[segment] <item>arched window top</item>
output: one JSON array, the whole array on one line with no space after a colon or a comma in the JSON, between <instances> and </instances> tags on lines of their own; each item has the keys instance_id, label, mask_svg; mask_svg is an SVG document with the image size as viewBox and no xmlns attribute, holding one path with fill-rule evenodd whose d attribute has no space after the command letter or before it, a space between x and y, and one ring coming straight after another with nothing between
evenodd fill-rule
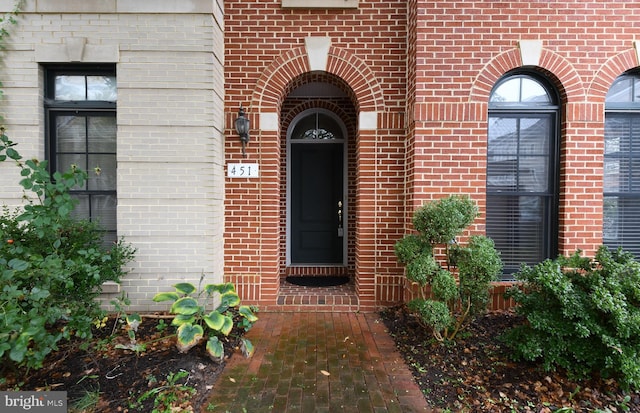
<instances>
[{"instance_id":1,"label":"arched window top","mask_svg":"<svg viewBox=\"0 0 640 413\"><path fill-rule=\"evenodd\" d=\"M507 75L498 82L492 91L489 101L491 106L547 106L557 104L557 100L551 92L549 87L535 77L527 74Z\"/></svg>"},{"instance_id":2,"label":"arched window top","mask_svg":"<svg viewBox=\"0 0 640 413\"><path fill-rule=\"evenodd\" d=\"M616 79L607 93L605 101L607 105L612 104L624 104L629 105L631 104L640 105L640 74L636 73L632 73L630 74L623 74Z\"/></svg>"},{"instance_id":3,"label":"arched window top","mask_svg":"<svg viewBox=\"0 0 640 413\"><path fill-rule=\"evenodd\" d=\"M319 109L304 112L302 117L298 120L294 120L295 125L291 133L290 138L295 141L306 140L329 140L344 139L344 128L331 112Z\"/></svg>"}]
</instances>

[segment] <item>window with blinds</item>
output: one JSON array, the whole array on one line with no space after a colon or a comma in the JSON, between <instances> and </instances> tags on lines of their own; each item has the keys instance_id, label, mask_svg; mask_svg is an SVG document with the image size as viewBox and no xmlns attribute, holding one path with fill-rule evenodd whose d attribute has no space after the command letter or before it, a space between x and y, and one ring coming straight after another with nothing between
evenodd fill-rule
<instances>
[{"instance_id":1,"label":"window with blinds","mask_svg":"<svg viewBox=\"0 0 640 413\"><path fill-rule=\"evenodd\" d=\"M636 258L640 258L640 75L636 73L629 73L618 77L611 87L606 97L605 106L605 137L604 172L603 241L605 245L612 249L620 247L634 254Z\"/></svg>"},{"instance_id":2,"label":"window with blinds","mask_svg":"<svg viewBox=\"0 0 640 413\"><path fill-rule=\"evenodd\" d=\"M555 92L542 79L529 74L513 74L505 77L495 86L490 98L488 124L486 233L493 239L504 263L503 279L510 279L523 263L533 265L557 254L557 215L558 193L557 186L558 108Z\"/></svg>"}]
</instances>

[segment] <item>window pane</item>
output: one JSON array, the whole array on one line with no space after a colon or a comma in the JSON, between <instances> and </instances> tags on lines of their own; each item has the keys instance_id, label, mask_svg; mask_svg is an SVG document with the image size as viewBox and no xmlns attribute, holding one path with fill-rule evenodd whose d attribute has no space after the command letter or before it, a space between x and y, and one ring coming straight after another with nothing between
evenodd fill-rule
<instances>
[{"instance_id":1,"label":"window pane","mask_svg":"<svg viewBox=\"0 0 640 413\"><path fill-rule=\"evenodd\" d=\"M538 154L547 156L549 155L550 127L550 117L542 117L540 118L520 118L520 153L529 154Z\"/></svg>"},{"instance_id":2,"label":"window pane","mask_svg":"<svg viewBox=\"0 0 640 413\"><path fill-rule=\"evenodd\" d=\"M57 145L57 152L82 152L86 151L86 118L79 116L56 116L56 123Z\"/></svg>"},{"instance_id":3,"label":"window pane","mask_svg":"<svg viewBox=\"0 0 640 413\"><path fill-rule=\"evenodd\" d=\"M633 78L628 76L621 76L615 81L609 90L606 97L606 103L618 103L633 102Z\"/></svg>"},{"instance_id":4,"label":"window pane","mask_svg":"<svg viewBox=\"0 0 640 413\"><path fill-rule=\"evenodd\" d=\"M81 219L90 220L90 210L89 195L75 194L73 196L78 202L73 211L72 216L77 219Z\"/></svg>"},{"instance_id":5,"label":"window pane","mask_svg":"<svg viewBox=\"0 0 640 413\"><path fill-rule=\"evenodd\" d=\"M339 124L330 116L324 113L313 113L297 122L294 130L291 135L291 139L296 140L327 140L341 138L342 134Z\"/></svg>"},{"instance_id":6,"label":"window pane","mask_svg":"<svg viewBox=\"0 0 640 413\"><path fill-rule=\"evenodd\" d=\"M308 131L315 130L316 126L316 119L315 115L311 115L304 118L297 123L291 137L293 139L305 139Z\"/></svg>"},{"instance_id":7,"label":"window pane","mask_svg":"<svg viewBox=\"0 0 640 413\"><path fill-rule=\"evenodd\" d=\"M514 103L537 104L551 104L552 101L544 86L540 84L537 80L527 77L515 77L501 83L492 93L490 99L490 103Z\"/></svg>"},{"instance_id":8,"label":"window pane","mask_svg":"<svg viewBox=\"0 0 640 413\"><path fill-rule=\"evenodd\" d=\"M521 156L519 159L518 191L525 192L543 192L545 193L549 191L548 166L549 157L539 156Z\"/></svg>"},{"instance_id":9,"label":"window pane","mask_svg":"<svg viewBox=\"0 0 640 413\"><path fill-rule=\"evenodd\" d=\"M517 270L522 263L538 263L545 259L543 240L544 240L544 217L543 198L538 196L487 195L487 207L487 233L494 241L504 263L506 269Z\"/></svg>"},{"instance_id":10,"label":"window pane","mask_svg":"<svg viewBox=\"0 0 640 413\"><path fill-rule=\"evenodd\" d=\"M59 75L55 77L55 94L54 99L64 101L80 100L82 101L86 99L86 89L85 76L77 76Z\"/></svg>"},{"instance_id":11,"label":"window pane","mask_svg":"<svg viewBox=\"0 0 640 413\"><path fill-rule=\"evenodd\" d=\"M537 81L533 79L529 78L522 78L522 89L521 93L520 102L525 103L541 103L550 104L551 100L545 88Z\"/></svg>"},{"instance_id":12,"label":"window pane","mask_svg":"<svg viewBox=\"0 0 640 413\"><path fill-rule=\"evenodd\" d=\"M630 160L630 169L628 182L629 186L629 191L633 193L640 193L640 158L635 157Z\"/></svg>"},{"instance_id":13,"label":"window pane","mask_svg":"<svg viewBox=\"0 0 640 413\"><path fill-rule=\"evenodd\" d=\"M318 113L318 119L319 129L326 131L321 138L326 139L334 139L342 135L340 126L332 117L328 115L323 113Z\"/></svg>"},{"instance_id":14,"label":"window pane","mask_svg":"<svg viewBox=\"0 0 640 413\"><path fill-rule=\"evenodd\" d=\"M89 154L88 159L89 167L87 171L88 173L88 190L115 191L116 189L116 155L99 155Z\"/></svg>"},{"instance_id":15,"label":"window pane","mask_svg":"<svg viewBox=\"0 0 640 413\"><path fill-rule=\"evenodd\" d=\"M628 151L629 145L629 141L631 134L631 125L628 117L624 117L612 115L607 115L605 121L605 154L614 154L623 151Z\"/></svg>"},{"instance_id":16,"label":"window pane","mask_svg":"<svg viewBox=\"0 0 640 413\"><path fill-rule=\"evenodd\" d=\"M487 185L491 190L503 192L506 191L517 191L517 158L508 159L507 157L501 157L495 156L493 157L488 157L487 176Z\"/></svg>"},{"instance_id":17,"label":"window pane","mask_svg":"<svg viewBox=\"0 0 640 413\"><path fill-rule=\"evenodd\" d=\"M604 187L606 192L615 193L626 191L626 187L624 183L621 178L621 161L618 159L606 159L604 166Z\"/></svg>"},{"instance_id":18,"label":"window pane","mask_svg":"<svg viewBox=\"0 0 640 413\"><path fill-rule=\"evenodd\" d=\"M104 195L73 194L73 196L78 202L71 215L77 219L90 220L98 223L101 227L107 231L115 231L117 222L116 215L117 200L115 195L108 194Z\"/></svg>"},{"instance_id":19,"label":"window pane","mask_svg":"<svg viewBox=\"0 0 640 413\"><path fill-rule=\"evenodd\" d=\"M91 219L96 222L97 222L105 229L109 231L116 231L116 222L117 201L115 195L91 195Z\"/></svg>"},{"instance_id":20,"label":"window pane","mask_svg":"<svg viewBox=\"0 0 640 413\"><path fill-rule=\"evenodd\" d=\"M57 163L56 167L57 171L62 172L68 171L71 167L73 165L82 170L87 172L86 158L85 154L59 154L57 157ZM81 188L76 187L72 189L77 190L85 189L86 184L85 182L85 186Z\"/></svg>"},{"instance_id":21,"label":"window pane","mask_svg":"<svg viewBox=\"0 0 640 413\"><path fill-rule=\"evenodd\" d=\"M88 152L115 153L116 151L116 139L117 133L116 118L112 116L108 117L104 116L92 116L87 119L88 123Z\"/></svg>"},{"instance_id":22,"label":"window pane","mask_svg":"<svg viewBox=\"0 0 640 413\"><path fill-rule=\"evenodd\" d=\"M116 102L117 100L117 88L115 76L87 76L87 100L105 101Z\"/></svg>"},{"instance_id":23,"label":"window pane","mask_svg":"<svg viewBox=\"0 0 640 413\"><path fill-rule=\"evenodd\" d=\"M490 155L505 154L516 154L518 150L518 121L516 118L502 117L491 117L489 120L489 128L488 133L489 145L488 149Z\"/></svg>"},{"instance_id":24,"label":"window pane","mask_svg":"<svg viewBox=\"0 0 640 413\"><path fill-rule=\"evenodd\" d=\"M605 245L611 248L616 248L621 247L627 251L633 253L636 257L640 257L640 199L629 197L621 197L605 196L604 203L604 222L603 233Z\"/></svg>"},{"instance_id":25,"label":"window pane","mask_svg":"<svg viewBox=\"0 0 640 413\"><path fill-rule=\"evenodd\" d=\"M617 114L613 113L607 113L605 121L605 152L604 167L605 193L640 192L640 118L630 113Z\"/></svg>"}]
</instances>

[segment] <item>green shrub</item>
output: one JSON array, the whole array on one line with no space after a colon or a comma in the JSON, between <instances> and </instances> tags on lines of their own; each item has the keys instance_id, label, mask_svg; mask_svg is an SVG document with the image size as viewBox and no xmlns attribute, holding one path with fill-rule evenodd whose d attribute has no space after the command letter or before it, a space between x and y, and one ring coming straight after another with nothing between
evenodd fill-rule
<instances>
[{"instance_id":1,"label":"green shrub","mask_svg":"<svg viewBox=\"0 0 640 413\"><path fill-rule=\"evenodd\" d=\"M0 349L0 359L5 363L18 367L39 368L47 354L57 349L57 343L72 336L83 338L91 336L92 322L101 316L102 311L95 299L100 294L100 286L106 281L118 281L124 273L123 266L134 257L134 249L122 241L108 247L102 246L102 230L95 223L74 220L70 217L76 201L69 195L70 189L83 184L87 177L86 173L74 167L64 173L49 174L46 163L32 159L24 161L3 131L0 137L0 161L14 161L21 170L21 185L25 191L26 204L23 209L11 211L5 206L0 217Z\"/></svg>"},{"instance_id":2,"label":"green shrub","mask_svg":"<svg viewBox=\"0 0 640 413\"><path fill-rule=\"evenodd\" d=\"M511 288L506 295L515 299L517 312L526 318L526 323L516 327L506 333L504 339L513 350L516 359L541 360L547 371L559 367L578 377L584 377L598 373L604 377L616 378L623 387L640 387L640 292L640 265L631 254L620 250L610 251L604 245L598 251L594 259L583 257L579 251L570 257L560 257L554 260L547 260L533 267L523 267L515 278L523 283L519 288Z\"/></svg>"},{"instance_id":3,"label":"green shrub","mask_svg":"<svg viewBox=\"0 0 640 413\"><path fill-rule=\"evenodd\" d=\"M425 205L415 211L413 221L417 233L408 235L396 243L395 252L399 261L406 265L406 277L420 287L421 296L408 303L408 307L418 318L424 326L431 328L435 338L440 341L455 339L456 335L468 322L487 308L491 283L502 270L502 263L492 240L483 236L475 235L470 237L467 246L450 243L468 226L474 221L478 214L476 206L469 197L451 196ZM444 263L439 262L436 254L440 251L444 251ZM457 279L450 266L457 266Z\"/></svg>"}]
</instances>

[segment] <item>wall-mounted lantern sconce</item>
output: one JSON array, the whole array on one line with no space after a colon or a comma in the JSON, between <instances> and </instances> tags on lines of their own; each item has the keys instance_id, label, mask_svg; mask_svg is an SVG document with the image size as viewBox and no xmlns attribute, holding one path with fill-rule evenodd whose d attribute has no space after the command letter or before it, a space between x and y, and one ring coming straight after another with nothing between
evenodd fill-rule
<instances>
[{"instance_id":1,"label":"wall-mounted lantern sconce","mask_svg":"<svg viewBox=\"0 0 640 413\"><path fill-rule=\"evenodd\" d=\"M241 104L239 111L238 117L235 121L235 127L240 139L242 146L242 151L243 157L246 157L246 146L250 139L249 135L250 123L249 119L245 116L245 112Z\"/></svg>"}]
</instances>

